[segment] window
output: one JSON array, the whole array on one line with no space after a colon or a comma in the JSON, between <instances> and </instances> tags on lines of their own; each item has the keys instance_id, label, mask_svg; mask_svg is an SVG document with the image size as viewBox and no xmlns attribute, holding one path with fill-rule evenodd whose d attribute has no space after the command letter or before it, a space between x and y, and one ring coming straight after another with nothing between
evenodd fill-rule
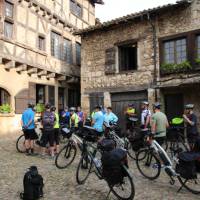
<instances>
[{"instance_id":1,"label":"window","mask_svg":"<svg viewBox=\"0 0 200 200\"><path fill-rule=\"evenodd\" d=\"M5 1L5 17L13 18L13 4L9 2Z\"/></svg>"},{"instance_id":2,"label":"window","mask_svg":"<svg viewBox=\"0 0 200 200\"><path fill-rule=\"evenodd\" d=\"M72 13L81 18L82 16L82 7L74 0L70 0L70 9Z\"/></svg>"},{"instance_id":3,"label":"window","mask_svg":"<svg viewBox=\"0 0 200 200\"><path fill-rule=\"evenodd\" d=\"M130 45L126 45L120 46L118 47L119 53L119 71L121 71L136 70L137 68L137 45L135 44L128 44Z\"/></svg>"},{"instance_id":4,"label":"window","mask_svg":"<svg viewBox=\"0 0 200 200\"><path fill-rule=\"evenodd\" d=\"M61 35L58 34L54 32L52 32L51 35L51 55L58 59L61 59L61 47L60 49L61 41Z\"/></svg>"},{"instance_id":5,"label":"window","mask_svg":"<svg viewBox=\"0 0 200 200\"><path fill-rule=\"evenodd\" d=\"M45 86L43 85L38 85L40 84L36 85L36 103L39 104L37 103L41 104L45 104Z\"/></svg>"},{"instance_id":6,"label":"window","mask_svg":"<svg viewBox=\"0 0 200 200\"><path fill-rule=\"evenodd\" d=\"M70 64L72 64L72 42L71 41L67 39L63 39L63 60Z\"/></svg>"},{"instance_id":7,"label":"window","mask_svg":"<svg viewBox=\"0 0 200 200\"><path fill-rule=\"evenodd\" d=\"M198 35L197 38L196 43L197 41L197 58L200 58L200 35Z\"/></svg>"},{"instance_id":8,"label":"window","mask_svg":"<svg viewBox=\"0 0 200 200\"><path fill-rule=\"evenodd\" d=\"M164 63L168 63L177 64L181 63L187 60L187 56L186 43L186 38L181 38L183 39L180 39L169 41L164 42Z\"/></svg>"},{"instance_id":9,"label":"window","mask_svg":"<svg viewBox=\"0 0 200 200\"><path fill-rule=\"evenodd\" d=\"M79 67L81 64L81 44L80 44L76 42L76 63Z\"/></svg>"},{"instance_id":10,"label":"window","mask_svg":"<svg viewBox=\"0 0 200 200\"><path fill-rule=\"evenodd\" d=\"M54 32L52 32L51 37L51 55L58 59L62 60L70 64L72 64L72 57L73 59L72 50L72 42L69 40L64 38L60 35Z\"/></svg>"},{"instance_id":11,"label":"window","mask_svg":"<svg viewBox=\"0 0 200 200\"><path fill-rule=\"evenodd\" d=\"M13 23L6 21L4 23L4 36L8 38L12 38L13 34Z\"/></svg>"},{"instance_id":12,"label":"window","mask_svg":"<svg viewBox=\"0 0 200 200\"><path fill-rule=\"evenodd\" d=\"M2 88L0 88L0 106L4 105L5 104L10 104L10 96L8 92Z\"/></svg>"},{"instance_id":13,"label":"window","mask_svg":"<svg viewBox=\"0 0 200 200\"><path fill-rule=\"evenodd\" d=\"M78 89L68 89L68 106L71 107L76 107L80 105L80 90Z\"/></svg>"},{"instance_id":14,"label":"window","mask_svg":"<svg viewBox=\"0 0 200 200\"><path fill-rule=\"evenodd\" d=\"M38 49L44 51L45 51L45 37L41 36L38 36Z\"/></svg>"}]
</instances>

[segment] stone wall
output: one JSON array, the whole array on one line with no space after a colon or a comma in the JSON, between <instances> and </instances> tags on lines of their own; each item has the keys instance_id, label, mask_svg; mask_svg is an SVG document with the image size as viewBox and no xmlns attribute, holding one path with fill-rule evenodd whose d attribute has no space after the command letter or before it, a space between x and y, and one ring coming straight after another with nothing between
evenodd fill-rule
<instances>
[{"instance_id":1,"label":"stone wall","mask_svg":"<svg viewBox=\"0 0 200 200\"><path fill-rule=\"evenodd\" d=\"M151 89L153 80L153 71L154 67L153 58L153 43L152 30L149 22L145 20L140 21L134 21L112 26L111 27L89 33L82 36L82 53L81 84L82 104L85 109L88 110L89 104L89 94L93 92L104 92L105 103L110 104L109 96L107 93L128 91L147 90L148 88L148 98L150 102L155 102L155 93L154 89ZM160 38L177 34L193 30L197 30L200 29L200 9L199 0L194 0L190 7L172 9L165 11L157 17L153 22L156 26L157 36L157 66L158 82L160 79L159 73L160 59L160 55L159 42ZM107 75L105 75L105 50L113 47L117 48L116 44L128 40L137 40L138 48L138 69L135 71L124 73L118 73ZM118 71L118 64L116 61L116 71ZM158 99L159 97L159 89L158 91Z\"/></svg>"}]
</instances>

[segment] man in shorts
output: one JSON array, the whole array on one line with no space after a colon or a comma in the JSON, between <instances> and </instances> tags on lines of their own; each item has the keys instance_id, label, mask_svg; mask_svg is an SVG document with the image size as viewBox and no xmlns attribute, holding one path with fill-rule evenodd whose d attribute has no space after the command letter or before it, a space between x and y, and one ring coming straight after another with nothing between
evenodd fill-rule
<instances>
[{"instance_id":1,"label":"man in shorts","mask_svg":"<svg viewBox=\"0 0 200 200\"><path fill-rule=\"evenodd\" d=\"M194 107L194 105L192 104L189 104L185 105L185 113L183 115L184 120L186 125L187 137L189 143L191 147L194 145L197 139L199 134L198 135L197 124L197 117L194 113L193 111Z\"/></svg>"},{"instance_id":2,"label":"man in shorts","mask_svg":"<svg viewBox=\"0 0 200 200\"><path fill-rule=\"evenodd\" d=\"M45 112L44 112L42 117L43 131L43 141L41 145L42 147L42 156L46 155L45 154L46 147L47 143L49 143L50 149L50 154L53 159L54 157L54 143L55 139L54 134L54 126L56 119L55 115L52 111L51 113L51 108L50 104L47 104L45 107Z\"/></svg>"},{"instance_id":3,"label":"man in shorts","mask_svg":"<svg viewBox=\"0 0 200 200\"><path fill-rule=\"evenodd\" d=\"M24 133L25 139L26 156L27 155L33 155L34 153L34 140L37 139L37 135L35 131L35 122L34 124L35 112L33 111L34 105L31 103L29 103L28 106L28 108L23 112L21 120L21 125Z\"/></svg>"},{"instance_id":4,"label":"man in shorts","mask_svg":"<svg viewBox=\"0 0 200 200\"><path fill-rule=\"evenodd\" d=\"M152 133L154 133L155 134L155 138L157 142L161 145L163 144L166 138L166 130L168 126L169 128L169 124L166 116L162 111L161 113L161 104L158 102L154 104L153 105L154 114L152 116L152 120L151 129Z\"/></svg>"}]
</instances>

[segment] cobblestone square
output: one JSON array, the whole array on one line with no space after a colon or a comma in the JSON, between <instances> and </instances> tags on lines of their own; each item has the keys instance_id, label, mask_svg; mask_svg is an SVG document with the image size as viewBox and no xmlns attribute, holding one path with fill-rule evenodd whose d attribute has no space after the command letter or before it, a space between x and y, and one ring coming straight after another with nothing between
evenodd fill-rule
<instances>
[{"instance_id":1,"label":"cobblestone square","mask_svg":"<svg viewBox=\"0 0 200 200\"><path fill-rule=\"evenodd\" d=\"M0 165L1 166L0 173L0 200L19 200L19 194L23 189L23 176L27 168L32 165L38 166L40 174L43 176L45 186L44 191L45 195L43 199L48 200L87 200L91 199L96 200L105 200L109 190L105 182L100 180L93 174L89 177L85 185L77 185L75 177L76 169L78 158L76 158L74 163L67 169L61 170L57 169L53 161L47 158L46 159L42 159L36 156L34 157L24 155L16 152L15 146L15 142L18 135L9 135L0 137ZM155 181L151 181L144 179L139 173L133 160L129 160L130 169L134 178L135 188L136 192L135 196L135 200L139 200L143 199L150 200L196 200L200 197L190 193L184 189L179 194L177 191L180 185L177 180L174 186L169 185L169 179L163 172L160 178ZM117 199L111 195L110 195L109 200Z\"/></svg>"}]
</instances>

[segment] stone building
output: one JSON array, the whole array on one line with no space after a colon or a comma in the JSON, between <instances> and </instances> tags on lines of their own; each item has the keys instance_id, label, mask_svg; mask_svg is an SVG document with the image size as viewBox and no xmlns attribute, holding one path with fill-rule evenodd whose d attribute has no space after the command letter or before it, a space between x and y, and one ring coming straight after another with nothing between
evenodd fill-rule
<instances>
[{"instance_id":1,"label":"stone building","mask_svg":"<svg viewBox=\"0 0 200 200\"><path fill-rule=\"evenodd\" d=\"M77 31L76 34L82 36L81 87L81 100L83 108L90 111L96 103L106 106L112 105L114 111L120 116L120 120L123 121L123 111L129 102L136 105L138 113L140 113L140 102L147 99L151 104L156 101L161 101L169 119L171 119L176 116L182 116L184 105L186 103L195 103L195 111L200 119L200 105L199 101L200 97L200 75L199 71L200 57L200 0L195 0L191 1L183 0L174 4L170 4L121 17L101 24Z\"/></svg>"},{"instance_id":2,"label":"stone building","mask_svg":"<svg viewBox=\"0 0 200 200\"><path fill-rule=\"evenodd\" d=\"M80 83L81 41L79 36L74 36L73 32L78 29L86 28L90 25L95 25L95 3L103 3L99 0L9 0L1 0L0 3L0 84L0 122L1 132L13 131L18 127L20 115L30 101L38 105L38 112L42 109L42 105L48 102L54 105L61 110L65 105L76 106L80 103Z\"/></svg>"}]
</instances>

